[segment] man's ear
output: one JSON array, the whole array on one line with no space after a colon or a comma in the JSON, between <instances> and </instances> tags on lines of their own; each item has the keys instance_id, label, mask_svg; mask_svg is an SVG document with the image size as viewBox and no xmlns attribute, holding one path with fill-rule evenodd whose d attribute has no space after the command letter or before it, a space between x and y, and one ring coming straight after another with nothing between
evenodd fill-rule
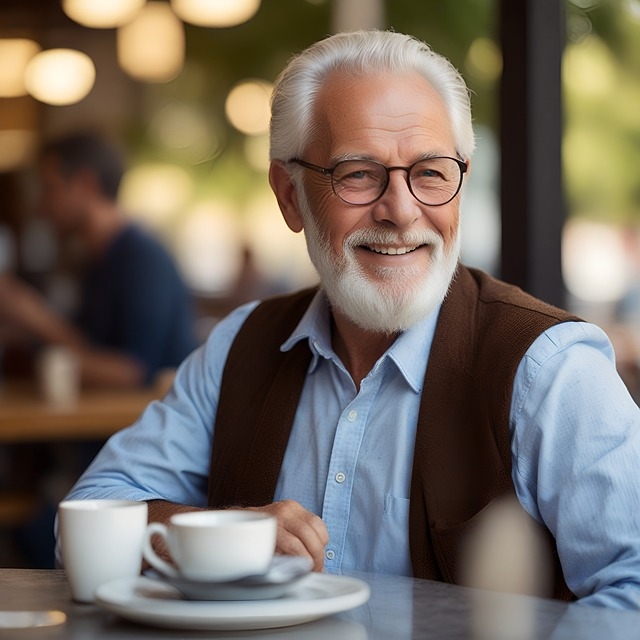
<instances>
[{"instance_id":1,"label":"man's ear","mask_svg":"<svg viewBox=\"0 0 640 640\"><path fill-rule=\"evenodd\" d=\"M465 160L465 161L467 165L467 170L465 174L465 180L466 178L467 180L471 173L471 161L468 159Z\"/></svg>"},{"instance_id":2,"label":"man's ear","mask_svg":"<svg viewBox=\"0 0 640 640\"><path fill-rule=\"evenodd\" d=\"M280 209L286 223L291 230L297 233L303 230L303 223L300 211L296 188L292 181L290 176L283 163L279 161L272 161L270 166L269 175L269 181L272 189L275 195Z\"/></svg>"}]
</instances>

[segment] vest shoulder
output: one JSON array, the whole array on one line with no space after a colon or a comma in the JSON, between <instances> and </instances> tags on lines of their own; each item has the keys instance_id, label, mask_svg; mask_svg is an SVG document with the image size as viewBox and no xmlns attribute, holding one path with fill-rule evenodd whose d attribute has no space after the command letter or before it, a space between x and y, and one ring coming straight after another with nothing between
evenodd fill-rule
<instances>
[{"instance_id":1,"label":"vest shoulder","mask_svg":"<svg viewBox=\"0 0 640 640\"><path fill-rule=\"evenodd\" d=\"M544 302L526 293L517 287L497 279L481 271L460 265L457 273L442 307L432 348L432 354L438 353L441 349L446 351L446 359L461 370L472 372L481 380L487 380L486 374L491 371L502 371L511 384L517 365L533 342L546 330L559 323L580 320L567 312ZM505 384L502 377L499 385Z\"/></svg>"},{"instance_id":2,"label":"vest shoulder","mask_svg":"<svg viewBox=\"0 0 640 640\"><path fill-rule=\"evenodd\" d=\"M507 313L519 316L532 314L545 317L554 322L579 321L580 319L567 311L545 302L524 291L517 286L498 279L478 269L463 267L460 274L460 280L463 287L469 294L471 289L475 289L477 296L478 303L485 307L494 306L493 313Z\"/></svg>"},{"instance_id":3,"label":"vest shoulder","mask_svg":"<svg viewBox=\"0 0 640 640\"><path fill-rule=\"evenodd\" d=\"M262 350L270 345L271 350L279 351L279 347L289 336L293 331L309 306L318 288L309 288L292 293L271 297L263 300L253 309L238 332L234 345L242 345L243 349L250 353L258 349Z\"/></svg>"}]
</instances>

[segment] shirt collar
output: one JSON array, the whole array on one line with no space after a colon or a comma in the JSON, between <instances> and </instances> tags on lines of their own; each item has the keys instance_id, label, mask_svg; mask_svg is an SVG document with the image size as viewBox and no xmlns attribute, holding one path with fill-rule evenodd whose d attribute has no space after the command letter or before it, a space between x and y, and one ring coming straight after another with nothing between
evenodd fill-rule
<instances>
[{"instance_id":1,"label":"shirt collar","mask_svg":"<svg viewBox=\"0 0 640 640\"><path fill-rule=\"evenodd\" d=\"M398 336L394 343L381 358L376 367L380 365L385 358L389 358L397 367L409 386L417 393L421 392L427 363L434 335L440 307L432 314ZM281 351L290 351L300 340L308 340L312 356L309 372L313 372L317 368L320 357L339 363L339 360L332 347L331 340L331 326L329 305L323 292L319 290L291 335L280 347Z\"/></svg>"},{"instance_id":2,"label":"shirt collar","mask_svg":"<svg viewBox=\"0 0 640 640\"><path fill-rule=\"evenodd\" d=\"M312 360L309 371L312 372L318 365L319 357L337 360L337 357L333 351L331 343L331 329L329 305L323 292L319 289L295 329L286 341L281 345L280 350L284 352L291 350L299 341L308 340L312 356Z\"/></svg>"}]
</instances>

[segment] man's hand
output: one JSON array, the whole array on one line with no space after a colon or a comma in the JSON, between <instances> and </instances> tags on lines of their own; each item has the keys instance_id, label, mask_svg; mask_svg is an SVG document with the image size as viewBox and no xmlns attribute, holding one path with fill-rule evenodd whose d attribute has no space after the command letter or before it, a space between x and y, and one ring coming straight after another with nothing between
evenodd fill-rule
<instances>
[{"instance_id":1,"label":"man's hand","mask_svg":"<svg viewBox=\"0 0 640 640\"><path fill-rule=\"evenodd\" d=\"M328 542L328 533L325 525L321 518L307 510L298 503L291 500L286 500L259 507L249 507L250 510L268 513L276 517L278 525L277 529L276 552L283 554L309 557L312 561L314 571L322 571L324 563L324 548ZM176 513L199 510L198 508L175 504L159 500L149 501L149 522L158 521L168 524L171 516ZM165 559L170 560L168 551L160 540L154 540L154 548L158 554Z\"/></svg>"},{"instance_id":2,"label":"man's hand","mask_svg":"<svg viewBox=\"0 0 640 640\"><path fill-rule=\"evenodd\" d=\"M324 563L324 548L328 542L329 538L325 524L320 517L307 510L298 503L291 500L280 501L261 507L252 507L251 510L269 513L277 518L278 523L276 547L276 551L281 554L303 556L309 557L313 562L314 571L322 571Z\"/></svg>"},{"instance_id":3,"label":"man's hand","mask_svg":"<svg viewBox=\"0 0 640 640\"><path fill-rule=\"evenodd\" d=\"M201 511L201 508L178 504L160 500L151 500L147 501L148 507L148 522L160 522L168 526L170 521L171 516L175 514L194 511ZM151 543L154 550L158 556L169 563L173 564L173 560L163 539L158 536L153 536ZM145 559L143 562L143 570L150 566Z\"/></svg>"}]
</instances>

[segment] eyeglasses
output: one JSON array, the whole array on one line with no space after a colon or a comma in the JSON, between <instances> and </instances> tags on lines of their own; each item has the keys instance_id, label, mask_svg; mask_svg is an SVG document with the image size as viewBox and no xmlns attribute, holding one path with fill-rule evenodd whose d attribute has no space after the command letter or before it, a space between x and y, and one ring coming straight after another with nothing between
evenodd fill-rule
<instances>
[{"instance_id":1,"label":"eyeglasses","mask_svg":"<svg viewBox=\"0 0 640 640\"><path fill-rule=\"evenodd\" d=\"M423 204L430 206L440 206L448 203L457 195L461 187L464 174L467 170L467 164L459 159L448 157L434 157L417 161L409 167L396 166L388 167L376 161L370 160L346 160L338 162L333 168L324 168L296 158L289 161L306 168L330 177L333 191L344 202L354 205L369 205L382 197L388 187L391 171L400 170L405 171L408 188L414 197Z\"/></svg>"}]
</instances>

